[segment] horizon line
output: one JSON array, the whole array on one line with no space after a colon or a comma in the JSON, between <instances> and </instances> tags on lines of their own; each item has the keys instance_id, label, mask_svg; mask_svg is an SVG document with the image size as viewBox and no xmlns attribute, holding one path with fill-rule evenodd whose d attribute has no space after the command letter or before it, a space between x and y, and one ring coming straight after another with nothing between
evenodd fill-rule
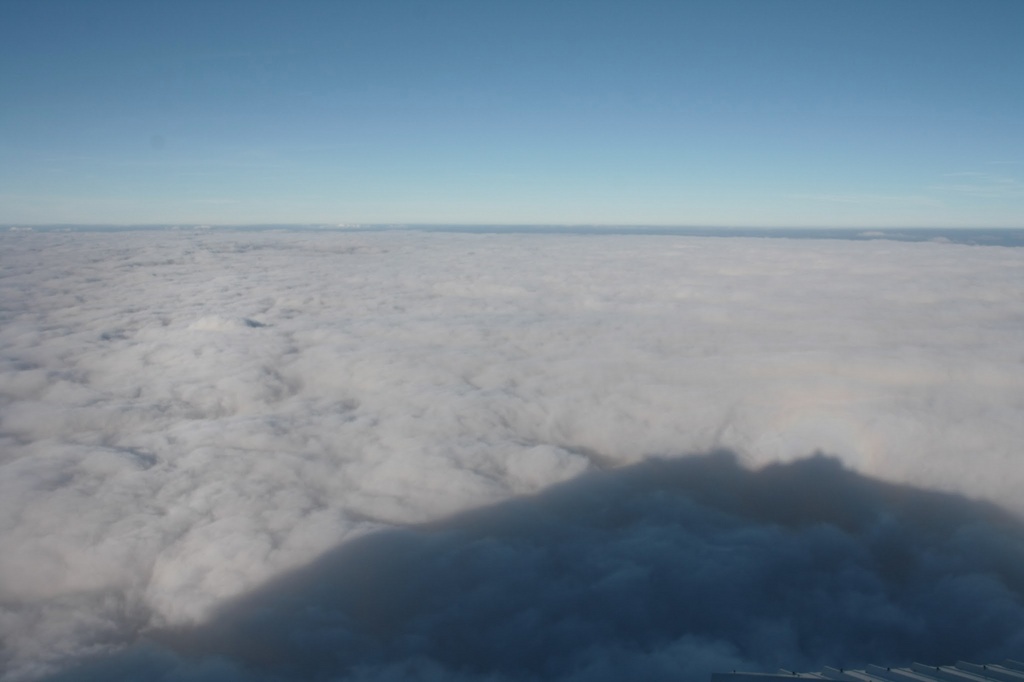
<instances>
[{"instance_id":1,"label":"horizon line","mask_svg":"<svg viewBox=\"0 0 1024 682\"><path fill-rule=\"evenodd\" d=\"M450 227L455 228L514 228L615 229L682 230L808 230L845 232L856 231L874 232L908 230L956 231L973 230L1011 231L1024 229L1024 224L1017 226L933 226L929 225L887 226L868 225L862 226L794 225L749 225L741 224L719 225L677 223L607 223L485 222L336 222L322 221L300 222L229 222L219 223L203 221L149 222L0 222L0 229L29 228L111 227L122 228L203 228L313 227L321 229L426 228Z\"/></svg>"}]
</instances>

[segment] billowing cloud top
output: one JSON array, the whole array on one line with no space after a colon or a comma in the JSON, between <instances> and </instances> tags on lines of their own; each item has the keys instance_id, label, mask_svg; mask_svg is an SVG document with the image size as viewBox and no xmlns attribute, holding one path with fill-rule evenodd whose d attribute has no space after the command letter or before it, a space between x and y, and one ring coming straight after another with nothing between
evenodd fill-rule
<instances>
[{"instance_id":1,"label":"billowing cloud top","mask_svg":"<svg viewBox=\"0 0 1024 682\"><path fill-rule=\"evenodd\" d=\"M1021 515L1019 450L1024 434L1023 250L934 244L666 237L388 233L203 233L14 233L0 235L0 656L9 680L39 677L87 654L116 650L139 633L207 623L219 606L358 538L536 492L599 469L729 447L749 466L790 461L822 449L858 473L994 501ZM723 660L758 663L731 650Z\"/></svg>"}]
</instances>

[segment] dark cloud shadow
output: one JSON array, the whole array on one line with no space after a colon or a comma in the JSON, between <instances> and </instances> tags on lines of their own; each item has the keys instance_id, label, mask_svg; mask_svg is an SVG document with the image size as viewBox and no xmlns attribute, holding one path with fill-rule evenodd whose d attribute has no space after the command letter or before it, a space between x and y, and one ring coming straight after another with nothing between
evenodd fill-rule
<instances>
[{"instance_id":1,"label":"dark cloud shadow","mask_svg":"<svg viewBox=\"0 0 1024 682\"><path fill-rule=\"evenodd\" d=\"M52 679L533 680L707 680L711 670L843 667L1019 657L1024 649L1024 526L996 507L956 496L885 483L847 471L837 460L819 455L750 472L726 451L597 472L539 494L460 514L440 522L377 533L352 542L222 608L211 621L199 627L147 633L126 651L79 666Z\"/></svg>"}]
</instances>

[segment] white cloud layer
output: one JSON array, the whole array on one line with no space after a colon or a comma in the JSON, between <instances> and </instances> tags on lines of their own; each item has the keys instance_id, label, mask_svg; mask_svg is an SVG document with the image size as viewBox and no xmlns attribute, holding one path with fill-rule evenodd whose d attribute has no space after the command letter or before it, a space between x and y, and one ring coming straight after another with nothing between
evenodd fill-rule
<instances>
[{"instance_id":1,"label":"white cloud layer","mask_svg":"<svg viewBox=\"0 0 1024 682\"><path fill-rule=\"evenodd\" d=\"M89 653L117 650L139 631L205 622L220 605L369 532L423 522L540 490L600 467L730 448L750 466L787 462L822 449L862 474L996 501L1022 516L1020 447L1024 439L1024 249L909 243L668 237L387 233L203 233L12 233L0 235L0 659L8 680L36 678ZM677 643L681 651L701 645L698 635Z\"/></svg>"}]
</instances>

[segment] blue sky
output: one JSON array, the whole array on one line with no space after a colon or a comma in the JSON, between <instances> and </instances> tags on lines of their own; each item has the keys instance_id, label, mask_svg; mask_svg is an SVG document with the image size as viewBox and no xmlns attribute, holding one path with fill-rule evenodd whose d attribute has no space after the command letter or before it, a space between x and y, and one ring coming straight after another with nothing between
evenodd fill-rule
<instances>
[{"instance_id":1,"label":"blue sky","mask_svg":"<svg viewBox=\"0 0 1024 682\"><path fill-rule=\"evenodd\" d=\"M0 0L0 223L191 223L350 222L663 224L667 225L1024 227L1024 2L858 2L806 1L690 2L516 1L148 2Z\"/></svg>"}]
</instances>

